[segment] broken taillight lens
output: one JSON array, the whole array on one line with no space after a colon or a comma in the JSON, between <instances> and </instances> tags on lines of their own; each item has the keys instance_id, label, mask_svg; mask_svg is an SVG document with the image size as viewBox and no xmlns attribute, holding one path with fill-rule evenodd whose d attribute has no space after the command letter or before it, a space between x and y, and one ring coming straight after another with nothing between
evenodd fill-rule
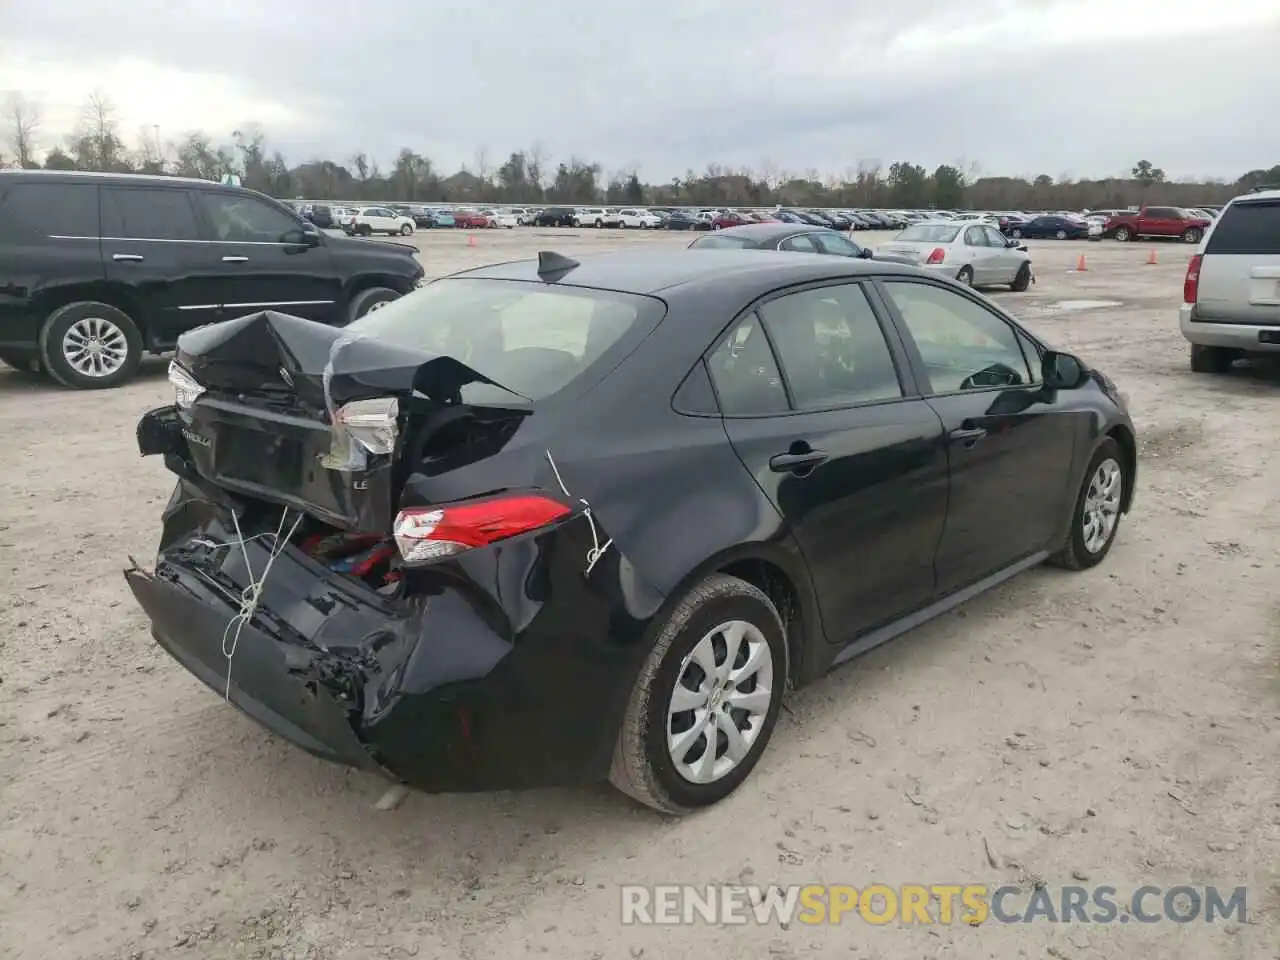
<instances>
[{"instance_id":1,"label":"broken taillight lens","mask_svg":"<svg viewBox=\"0 0 1280 960\"><path fill-rule=\"evenodd\" d=\"M398 514L392 531L405 564L417 564L460 553L472 548L485 546L547 526L570 515L571 508L556 500L538 494L525 494L443 506L407 508Z\"/></svg>"},{"instance_id":2,"label":"broken taillight lens","mask_svg":"<svg viewBox=\"0 0 1280 960\"><path fill-rule=\"evenodd\" d=\"M360 471L367 468L369 454L387 456L394 453L398 434L399 403L395 398L377 398L351 402L337 409L332 416L332 441L330 451L321 461L326 468L349 471Z\"/></svg>"},{"instance_id":3,"label":"broken taillight lens","mask_svg":"<svg viewBox=\"0 0 1280 960\"><path fill-rule=\"evenodd\" d=\"M194 403L206 390L192 375L174 361L171 362L168 369L168 379L175 389L175 404L182 409L189 409Z\"/></svg>"}]
</instances>

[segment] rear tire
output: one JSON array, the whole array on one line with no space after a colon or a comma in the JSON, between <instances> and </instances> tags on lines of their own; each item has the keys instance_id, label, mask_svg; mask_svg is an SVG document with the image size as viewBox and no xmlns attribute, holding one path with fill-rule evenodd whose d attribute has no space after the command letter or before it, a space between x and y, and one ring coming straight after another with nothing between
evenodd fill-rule
<instances>
[{"instance_id":1,"label":"rear tire","mask_svg":"<svg viewBox=\"0 0 1280 960\"><path fill-rule=\"evenodd\" d=\"M1119 444L1109 436L1099 446L1090 461L1073 508L1070 533L1066 546L1047 561L1052 566L1077 571L1097 566L1106 557L1113 545L1120 526L1125 487L1129 480L1124 471L1124 460ZM1097 532L1097 525L1103 523L1105 517L1113 517L1109 531L1104 528L1105 535ZM1107 485L1106 478L1117 476L1114 488Z\"/></svg>"},{"instance_id":2,"label":"rear tire","mask_svg":"<svg viewBox=\"0 0 1280 960\"><path fill-rule=\"evenodd\" d=\"M972 287L974 279L974 272L970 266L964 266L958 272L955 279L960 283L968 287Z\"/></svg>"},{"instance_id":3,"label":"rear tire","mask_svg":"<svg viewBox=\"0 0 1280 960\"><path fill-rule=\"evenodd\" d=\"M1067 239L1067 232L1064 230L1058 230L1055 235L1058 240L1063 240Z\"/></svg>"},{"instance_id":4,"label":"rear tire","mask_svg":"<svg viewBox=\"0 0 1280 960\"><path fill-rule=\"evenodd\" d=\"M1190 368L1194 373L1223 374L1229 372L1236 357L1234 352L1226 348L1192 344L1190 350Z\"/></svg>"},{"instance_id":5,"label":"rear tire","mask_svg":"<svg viewBox=\"0 0 1280 960\"><path fill-rule=\"evenodd\" d=\"M1199 228L1192 227L1183 232L1182 238L1184 242L1192 244L1197 243L1201 240L1202 234Z\"/></svg>"},{"instance_id":6,"label":"rear tire","mask_svg":"<svg viewBox=\"0 0 1280 960\"><path fill-rule=\"evenodd\" d=\"M348 324L400 298L401 294L391 288L379 287L371 287L361 291L352 298L348 308Z\"/></svg>"},{"instance_id":7,"label":"rear tire","mask_svg":"<svg viewBox=\"0 0 1280 960\"><path fill-rule=\"evenodd\" d=\"M1016 275L1014 280L1011 285L1012 292L1025 292L1030 286L1032 274L1031 268L1029 264L1023 264Z\"/></svg>"},{"instance_id":8,"label":"rear tire","mask_svg":"<svg viewBox=\"0 0 1280 960\"><path fill-rule=\"evenodd\" d=\"M1013 238L1022 238L1023 234L1022 230L1019 228L1014 228L1011 233Z\"/></svg>"},{"instance_id":9,"label":"rear tire","mask_svg":"<svg viewBox=\"0 0 1280 960\"><path fill-rule=\"evenodd\" d=\"M780 711L787 673L786 639L783 624L773 603L755 586L728 575L714 574L695 586L676 606L641 669L619 733L609 778L614 786L640 802L665 813L684 814L723 800L746 780L766 748ZM712 779L694 783L679 771L674 756L682 756L684 765L693 766L708 748L717 751L710 756L717 765L729 761L730 741L720 724L733 723L735 745L743 751L735 764ZM672 728L700 723L699 713L715 720L715 738L705 734L681 747L668 746ZM731 623L746 631L737 661L731 662L720 630ZM672 701L677 692L694 699L705 690L713 691L702 706L675 714ZM713 650L712 665L718 671L710 675L691 659L695 649ZM754 710L747 728L735 704L752 702ZM724 685L724 676L736 674L739 685ZM754 661L756 672L747 673Z\"/></svg>"},{"instance_id":10,"label":"rear tire","mask_svg":"<svg viewBox=\"0 0 1280 960\"><path fill-rule=\"evenodd\" d=\"M142 358L143 342L141 332L129 316L116 307L101 302L82 301L68 304L54 311L42 327L39 343L41 365L62 385L76 389L107 389L123 385L135 376ZM95 363L109 372L93 373ZM96 354L89 353L96 343Z\"/></svg>"}]
</instances>

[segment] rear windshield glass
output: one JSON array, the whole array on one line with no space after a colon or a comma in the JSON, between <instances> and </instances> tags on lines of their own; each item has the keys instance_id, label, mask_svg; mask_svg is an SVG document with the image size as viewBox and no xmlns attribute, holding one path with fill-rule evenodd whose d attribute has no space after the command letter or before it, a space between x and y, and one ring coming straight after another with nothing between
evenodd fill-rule
<instances>
[{"instance_id":1,"label":"rear windshield glass","mask_svg":"<svg viewBox=\"0 0 1280 960\"><path fill-rule=\"evenodd\" d=\"M1280 200L1241 202L1230 205L1221 215L1209 239L1206 249L1207 254L1234 254L1241 255L1280 254Z\"/></svg>"},{"instance_id":2,"label":"rear windshield glass","mask_svg":"<svg viewBox=\"0 0 1280 960\"><path fill-rule=\"evenodd\" d=\"M955 240L961 228L940 224L921 224L908 227L896 239L904 241L914 241L938 243L949 243Z\"/></svg>"},{"instance_id":3,"label":"rear windshield glass","mask_svg":"<svg viewBox=\"0 0 1280 960\"><path fill-rule=\"evenodd\" d=\"M710 235L698 239L691 244L691 248L741 249L753 246L749 238L741 236Z\"/></svg>"},{"instance_id":4,"label":"rear windshield glass","mask_svg":"<svg viewBox=\"0 0 1280 960\"><path fill-rule=\"evenodd\" d=\"M548 398L579 380L607 353L617 356L652 330L665 312L661 300L610 291L500 280L459 278L437 281L364 317L347 327L354 333L376 337L391 343L454 357L502 386L532 401ZM469 403L511 403L511 395L486 384L473 384L462 389L462 401Z\"/></svg>"}]
</instances>

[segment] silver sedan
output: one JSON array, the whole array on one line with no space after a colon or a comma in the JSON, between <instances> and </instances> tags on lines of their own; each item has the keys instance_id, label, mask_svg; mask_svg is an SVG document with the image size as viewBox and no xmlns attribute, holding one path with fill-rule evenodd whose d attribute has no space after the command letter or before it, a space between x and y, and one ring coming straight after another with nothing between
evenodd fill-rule
<instances>
[{"instance_id":1,"label":"silver sedan","mask_svg":"<svg viewBox=\"0 0 1280 960\"><path fill-rule=\"evenodd\" d=\"M908 226L892 241L881 246L877 253L910 260L927 270L949 276L967 286L1009 285L1015 291L1025 291L1034 279L1029 252L1019 241L1006 239L994 225L982 222L928 221Z\"/></svg>"}]
</instances>

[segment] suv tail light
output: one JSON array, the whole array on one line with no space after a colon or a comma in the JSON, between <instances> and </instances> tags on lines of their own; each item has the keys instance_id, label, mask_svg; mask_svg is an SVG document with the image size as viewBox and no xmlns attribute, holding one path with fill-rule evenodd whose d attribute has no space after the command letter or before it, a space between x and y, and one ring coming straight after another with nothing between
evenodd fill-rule
<instances>
[{"instance_id":1,"label":"suv tail light","mask_svg":"<svg viewBox=\"0 0 1280 960\"><path fill-rule=\"evenodd\" d=\"M1191 257L1184 280L1183 297L1184 303L1193 304L1197 302L1198 296L1198 286L1202 261L1202 254L1196 254Z\"/></svg>"},{"instance_id":2,"label":"suv tail light","mask_svg":"<svg viewBox=\"0 0 1280 960\"><path fill-rule=\"evenodd\" d=\"M944 262L946 250L940 247L934 249L929 255L926 261L927 264L940 264Z\"/></svg>"},{"instance_id":3,"label":"suv tail light","mask_svg":"<svg viewBox=\"0 0 1280 960\"><path fill-rule=\"evenodd\" d=\"M393 530L397 545L406 564L419 564L487 545L548 526L570 515L573 509L558 501L538 494L523 494L442 506L406 508L397 515Z\"/></svg>"}]
</instances>

